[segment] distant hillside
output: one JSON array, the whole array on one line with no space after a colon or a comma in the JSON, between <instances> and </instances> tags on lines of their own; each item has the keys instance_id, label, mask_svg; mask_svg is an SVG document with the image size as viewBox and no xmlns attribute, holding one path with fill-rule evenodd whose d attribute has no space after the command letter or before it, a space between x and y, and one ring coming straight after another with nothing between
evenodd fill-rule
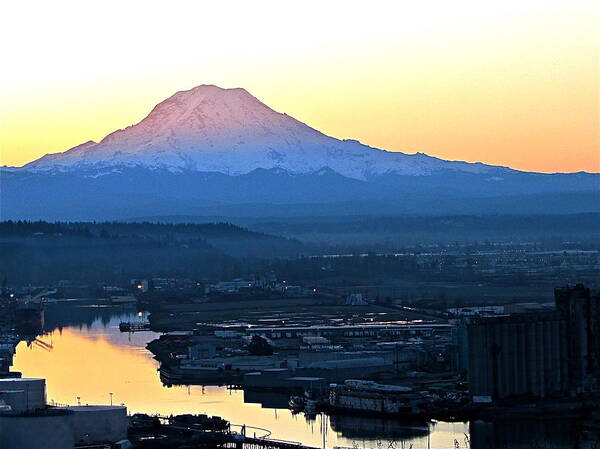
<instances>
[{"instance_id":1,"label":"distant hillside","mask_svg":"<svg viewBox=\"0 0 600 449\"><path fill-rule=\"evenodd\" d=\"M297 241L256 232L225 223L216 223L196 225L177 225L142 223L75 223L21 222L0 222L0 274L6 274L12 282L33 284L64 279L72 279L90 282L102 282L106 280L153 276L174 276L198 278L229 278L244 274L240 260L246 258L292 257L302 253L304 246Z\"/></svg>"},{"instance_id":2,"label":"distant hillside","mask_svg":"<svg viewBox=\"0 0 600 449\"><path fill-rule=\"evenodd\" d=\"M600 242L600 213L544 215L467 215L433 216L327 217L300 218L296 220L282 219L267 220L244 224L255 230L291 237L316 244L339 245L366 251L375 251L388 252L406 245L419 245L436 243L509 242L564 242L568 241L587 242Z\"/></svg>"},{"instance_id":3,"label":"distant hillside","mask_svg":"<svg viewBox=\"0 0 600 449\"><path fill-rule=\"evenodd\" d=\"M528 215L428 215L399 215L383 214L379 216L359 215L358 210L356 215L326 216L304 216L290 217L272 216L268 218L247 217L227 218L235 223L256 231L293 238L315 245L327 245L367 251L373 250L387 252L409 245L439 243L500 241L541 242L550 240L587 242L600 241L600 213L562 214L538 214L532 213ZM202 221L224 219L218 217L166 216L167 217L147 217L145 220L176 223L189 222L203 223Z\"/></svg>"}]
</instances>

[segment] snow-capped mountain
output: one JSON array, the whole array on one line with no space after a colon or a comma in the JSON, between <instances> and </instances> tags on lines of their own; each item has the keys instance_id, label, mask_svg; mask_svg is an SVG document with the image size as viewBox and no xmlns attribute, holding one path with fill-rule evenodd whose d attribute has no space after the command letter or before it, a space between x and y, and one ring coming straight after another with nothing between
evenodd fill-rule
<instances>
[{"instance_id":1,"label":"snow-capped mountain","mask_svg":"<svg viewBox=\"0 0 600 449\"><path fill-rule=\"evenodd\" d=\"M174 215L237 216L375 214L563 213L600 210L600 175L587 173L551 174L531 173L477 163L447 161L421 154L406 154L372 148L354 140L340 140L327 136L287 115L276 112L242 89L223 89L215 86L203 85L176 94L159 104L138 124L113 132L97 143L89 141L62 153L49 154L22 167L0 167L0 219L104 220L146 216Z\"/></svg>"},{"instance_id":2,"label":"snow-capped mountain","mask_svg":"<svg viewBox=\"0 0 600 449\"><path fill-rule=\"evenodd\" d=\"M243 89L225 89L210 85L201 85L190 90L179 92L159 104L138 124L111 133L98 143L89 141L62 153L49 154L25 166L30 170L59 170L64 171L121 166L223 173L230 175L246 174L258 168L269 169L279 168L291 173L311 173L327 167L344 176L365 181L374 175L390 173L405 175L427 175L444 170L455 170L472 173L485 173L499 169L479 163L449 162L418 153L413 155L382 150L366 146L354 140L339 140L325 135L288 115L276 112Z\"/></svg>"}]
</instances>

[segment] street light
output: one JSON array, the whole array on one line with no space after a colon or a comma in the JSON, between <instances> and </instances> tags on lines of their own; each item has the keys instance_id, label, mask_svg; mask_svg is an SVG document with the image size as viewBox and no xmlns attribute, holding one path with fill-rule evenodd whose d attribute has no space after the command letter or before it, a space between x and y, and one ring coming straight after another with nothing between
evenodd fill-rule
<instances>
[{"instance_id":1,"label":"street light","mask_svg":"<svg viewBox=\"0 0 600 449\"><path fill-rule=\"evenodd\" d=\"M109 393L110 397L110 404L112 407L113 403L113 393L111 392Z\"/></svg>"}]
</instances>

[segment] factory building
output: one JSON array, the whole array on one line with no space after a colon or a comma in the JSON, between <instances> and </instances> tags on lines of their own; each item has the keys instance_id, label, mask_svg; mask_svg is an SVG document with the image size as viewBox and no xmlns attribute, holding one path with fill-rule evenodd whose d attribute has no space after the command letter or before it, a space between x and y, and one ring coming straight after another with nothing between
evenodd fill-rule
<instances>
[{"instance_id":1,"label":"factory building","mask_svg":"<svg viewBox=\"0 0 600 449\"><path fill-rule=\"evenodd\" d=\"M2 378L0 381L0 401L5 407L8 406L10 410L16 413L20 413L35 410L43 409L46 405L46 394L45 379L37 378Z\"/></svg>"},{"instance_id":2,"label":"factory building","mask_svg":"<svg viewBox=\"0 0 600 449\"><path fill-rule=\"evenodd\" d=\"M467 327L469 346L468 351L469 365L468 369L470 390L474 398L492 398L501 399L513 396L525 396L544 397L563 393L568 388L568 381L566 335L566 324L559 313L547 313L488 318L474 321Z\"/></svg>"},{"instance_id":3,"label":"factory building","mask_svg":"<svg viewBox=\"0 0 600 449\"><path fill-rule=\"evenodd\" d=\"M359 371L364 378L371 378L375 376L393 372L394 368L393 363L381 357L365 357L357 359L351 359L329 360L314 363L296 369L295 374L302 377L309 377L324 378L331 382L341 382L349 378L355 377L356 373Z\"/></svg>"},{"instance_id":4,"label":"factory building","mask_svg":"<svg viewBox=\"0 0 600 449\"><path fill-rule=\"evenodd\" d=\"M567 343L569 354L568 360L572 392L579 393L589 391L598 391L598 381L600 377L600 296L599 292L594 292L580 284L573 287L564 287L555 289L556 308L565 318L567 330Z\"/></svg>"},{"instance_id":5,"label":"factory building","mask_svg":"<svg viewBox=\"0 0 600 449\"><path fill-rule=\"evenodd\" d=\"M467 356L458 357L456 365L460 368L466 368L473 401L486 401L517 397L529 397L542 398L555 396L574 395L585 392L598 391L600 374L600 296L579 284L573 287L556 288L555 293L556 311L476 318L464 323L456 330L458 352Z\"/></svg>"},{"instance_id":6,"label":"factory building","mask_svg":"<svg viewBox=\"0 0 600 449\"><path fill-rule=\"evenodd\" d=\"M70 449L82 444L111 443L126 439L128 422L127 409L122 406L98 406L52 407L46 405L46 388L44 379L22 378L5 378L0 380L0 448L5 449Z\"/></svg>"},{"instance_id":7,"label":"factory building","mask_svg":"<svg viewBox=\"0 0 600 449\"><path fill-rule=\"evenodd\" d=\"M450 328L449 324L427 323L422 324L392 324L360 325L324 325L289 327L269 327L261 328L259 327L249 328L247 332L250 336L256 335L265 337L274 340L288 338L300 338L308 336L321 336L329 339L352 338L371 338L392 337L399 338L422 337L430 337L434 335L446 335L450 333Z\"/></svg>"}]
</instances>

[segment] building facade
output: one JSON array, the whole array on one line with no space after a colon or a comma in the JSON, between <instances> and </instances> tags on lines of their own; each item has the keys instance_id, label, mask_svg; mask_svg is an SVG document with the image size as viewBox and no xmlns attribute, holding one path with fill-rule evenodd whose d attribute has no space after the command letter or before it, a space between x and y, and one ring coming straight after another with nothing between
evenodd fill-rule
<instances>
[{"instance_id":1,"label":"building facade","mask_svg":"<svg viewBox=\"0 0 600 449\"><path fill-rule=\"evenodd\" d=\"M556 310L549 312L531 313L472 319L466 326L466 334L462 340L467 342L468 377L472 398L501 399L519 397L543 398L553 396L574 395L588 391L598 391L598 380L600 376L599 356L600 342L600 297L579 284L573 287L556 288L555 292Z\"/></svg>"},{"instance_id":2,"label":"building facade","mask_svg":"<svg viewBox=\"0 0 600 449\"><path fill-rule=\"evenodd\" d=\"M472 395L500 399L517 396L543 397L561 394L567 390L569 383L567 358L566 325L560 314L549 313L489 318L474 321L468 327L469 353L469 382Z\"/></svg>"},{"instance_id":3,"label":"building facade","mask_svg":"<svg viewBox=\"0 0 600 449\"><path fill-rule=\"evenodd\" d=\"M580 393L588 391L598 391L598 380L600 376L600 298L599 292L594 292L580 284L573 287L564 287L555 289L556 308L562 315L566 321L569 371L571 379L571 389L573 393Z\"/></svg>"}]
</instances>

